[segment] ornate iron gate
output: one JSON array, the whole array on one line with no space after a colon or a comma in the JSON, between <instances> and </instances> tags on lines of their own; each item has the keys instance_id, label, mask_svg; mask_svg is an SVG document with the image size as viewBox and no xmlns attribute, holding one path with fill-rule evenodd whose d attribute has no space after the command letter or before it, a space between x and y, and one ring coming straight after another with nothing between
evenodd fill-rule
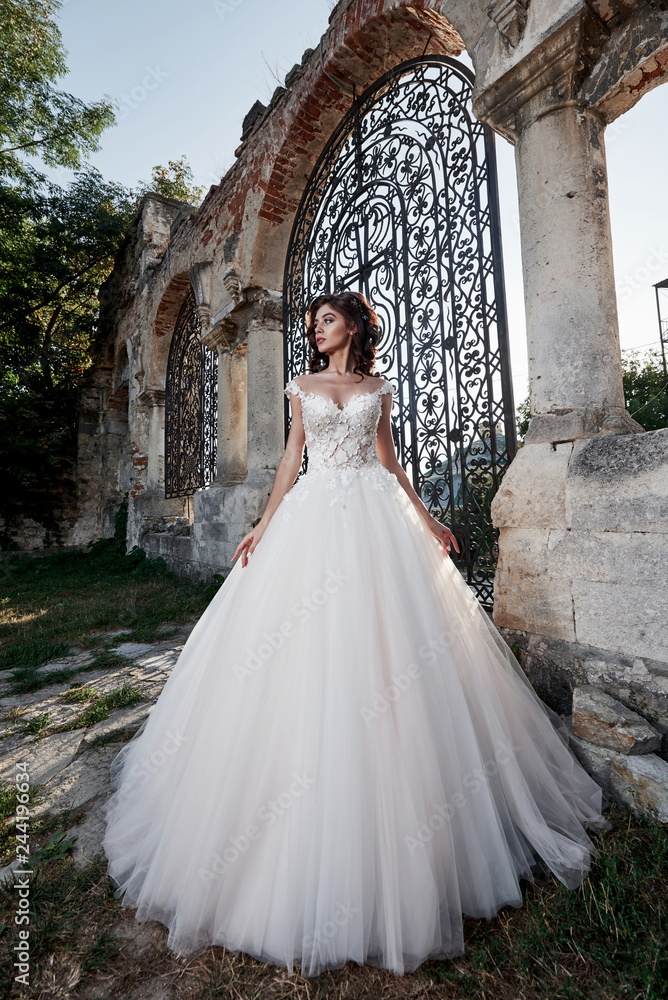
<instances>
[{"instance_id":1,"label":"ornate iron gate","mask_svg":"<svg viewBox=\"0 0 668 1000\"><path fill-rule=\"evenodd\" d=\"M175 327L168 358L165 403L165 498L190 495L213 481L216 466L218 361L217 354L202 346L200 338L201 329L192 290L180 310Z\"/></svg>"},{"instance_id":2,"label":"ornate iron gate","mask_svg":"<svg viewBox=\"0 0 668 1000\"><path fill-rule=\"evenodd\" d=\"M399 389L391 422L399 459L433 516L453 526L463 551L457 563L482 604L491 608L498 533L492 527L489 504L517 447L507 332L493 132L473 118L471 103L473 77L466 67L448 57L435 55L414 59L397 66L357 98L323 150L304 191L291 234L284 284L285 380L306 371L305 312L310 299L320 293L349 289L364 292L378 313L382 328L375 368ZM289 401L285 400L285 431L289 431Z\"/></svg>"}]
</instances>

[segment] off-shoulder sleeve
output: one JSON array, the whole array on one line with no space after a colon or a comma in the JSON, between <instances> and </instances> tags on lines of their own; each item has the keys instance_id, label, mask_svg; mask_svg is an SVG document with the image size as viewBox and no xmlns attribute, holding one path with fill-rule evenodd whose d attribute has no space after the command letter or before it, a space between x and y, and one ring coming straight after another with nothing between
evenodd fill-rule
<instances>
[{"instance_id":1,"label":"off-shoulder sleeve","mask_svg":"<svg viewBox=\"0 0 668 1000\"><path fill-rule=\"evenodd\" d=\"M301 390L295 378L292 378L286 385L284 391L286 395L294 394L295 395L300 396Z\"/></svg>"}]
</instances>

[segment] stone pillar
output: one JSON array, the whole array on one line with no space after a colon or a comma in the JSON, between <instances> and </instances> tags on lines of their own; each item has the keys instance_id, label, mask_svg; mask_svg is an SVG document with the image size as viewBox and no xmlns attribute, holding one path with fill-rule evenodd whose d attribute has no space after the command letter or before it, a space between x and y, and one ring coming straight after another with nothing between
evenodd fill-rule
<instances>
[{"instance_id":1,"label":"stone pillar","mask_svg":"<svg viewBox=\"0 0 668 1000\"><path fill-rule=\"evenodd\" d=\"M217 345L231 356L223 363L223 374L219 376L219 428L222 414L229 425L222 430L223 437L219 444L230 449L230 454L218 471L219 476L238 476L244 466L251 480L259 471L261 480L266 479L261 470L272 470L272 477L284 450L283 421L279 418L283 411L283 332L282 299L280 293L264 289L250 288L236 291L234 308L224 313L213 328L202 339L207 346ZM244 417L240 400L245 395L247 400L244 437Z\"/></svg>"},{"instance_id":2,"label":"stone pillar","mask_svg":"<svg viewBox=\"0 0 668 1000\"><path fill-rule=\"evenodd\" d=\"M256 288L237 289L228 306L214 317L214 326L202 335L202 343L219 353L218 448L216 477L211 489L197 491L194 496L194 518L189 572L204 576L213 573L228 573L232 565L232 556L240 540L262 515L269 497L277 466L283 453L283 343L281 298L280 294Z\"/></svg>"},{"instance_id":3,"label":"stone pillar","mask_svg":"<svg viewBox=\"0 0 668 1000\"><path fill-rule=\"evenodd\" d=\"M134 483L130 492L128 518L128 547L142 543L143 533L154 524L168 524L186 516L188 512L188 498L165 498L164 468L165 463L164 450L165 390L146 388L137 396L136 407L135 434L133 446Z\"/></svg>"},{"instance_id":4,"label":"stone pillar","mask_svg":"<svg viewBox=\"0 0 668 1000\"><path fill-rule=\"evenodd\" d=\"M264 470L270 471L272 479L284 450L284 428L282 419L283 403L283 333L280 297L266 292L251 311L246 328L248 351L248 468L265 480Z\"/></svg>"},{"instance_id":5,"label":"stone pillar","mask_svg":"<svg viewBox=\"0 0 668 1000\"><path fill-rule=\"evenodd\" d=\"M602 25L582 6L476 97L476 114L515 143L528 340L531 420L524 444L507 470L491 507L494 526L499 529L499 556L494 587L494 621L509 642L518 644L523 666L540 695L560 711L569 712L570 691L576 683L597 683L623 699L636 696L640 707L668 720L668 690L661 687L668 673L668 603L654 553L667 551L668 536L657 512L665 509L666 432L647 433L624 409L602 117L579 93Z\"/></svg>"},{"instance_id":6,"label":"stone pillar","mask_svg":"<svg viewBox=\"0 0 668 1000\"><path fill-rule=\"evenodd\" d=\"M147 389L139 397L139 405L148 415L148 446L145 496L164 496L164 467L165 463L164 450L165 398L165 390Z\"/></svg>"},{"instance_id":7,"label":"stone pillar","mask_svg":"<svg viewBox=\"0 0 668 1000\"><path fill-rule=\"evenodd\" d=\"M524 110L530 119L524 127L520 116L516 153L528 346L531 422L526 442L570 440L600 433L627 433L643 430L624 408L604 141L604 124L599 113L574 100L531 115L531 109Z\"/></svg>"},{"instance_id":8,"label":"stone pillar","mask_svg":"<svg viewBox=\"0 0 668 1000\"><path fill-rule=\"evenodd\" d=\"M644 430L624 409L624 403L609 212L603 116L579 97L580 82L590 67L595 38L603 30L595 17L581 8L475 99L475 114L515 143L527 329L531 421L525 443L568 441L604 433L634 433Z\"/></svg>"},{"instance_id":9,"label":"stone pillar","mask_svg":"<svg viewBox=\"0 0 668 1000\"><path fill-rule=\"evenodd\" d=\"M232 486L244 482L247 476L248 418L247 365L247 344L237 326L232 320L225 318L201 336L202 344L218 353L218 402L216 474L213 486Z\"/></svg>"},{"instance_id":10,"label":"stone pillar","mask_svg":"<svg viewBox=\"0 0 668 1000\"><path fill-rule=\"evenodd\" d=\"M242 483L247 477L247 449L248 445L247 422L247 344L242 344L232 351L219 351L218 370L218 414L217 467L215 485L227 486Z\"/></svg>"}]
</instances>

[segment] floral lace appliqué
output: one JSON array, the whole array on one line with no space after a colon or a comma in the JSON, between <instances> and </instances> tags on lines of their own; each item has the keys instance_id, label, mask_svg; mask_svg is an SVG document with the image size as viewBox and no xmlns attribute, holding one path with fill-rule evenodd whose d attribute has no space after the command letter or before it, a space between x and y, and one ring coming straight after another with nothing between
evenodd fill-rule
<instances>
[{"instance_id":1,"label":"floral lace appliqu\u00e9","mask_svg":"<svg viewBox=\"0 0 668 1000\"><path fill-rule=\"evenodd\" d=\"M375 489L384 490L396 486L398 479L379 462L376 446L376 434L382 406L381 395L395 393L391 384L385 382L373 391L356 393L341 407L328 397L305 390L293 379L285 386L285 395L293 393L301 398L302 416L308 453L308 466L306 474L294 484L282 500L300 503L306 499L316 478L326 476L327 488L334 492L329 504L341 503L345 507L345 497L356 492L359 477L369 480ZM289 509L284 509L284 520L291 516Z\"/></svg>"}]
</instances>

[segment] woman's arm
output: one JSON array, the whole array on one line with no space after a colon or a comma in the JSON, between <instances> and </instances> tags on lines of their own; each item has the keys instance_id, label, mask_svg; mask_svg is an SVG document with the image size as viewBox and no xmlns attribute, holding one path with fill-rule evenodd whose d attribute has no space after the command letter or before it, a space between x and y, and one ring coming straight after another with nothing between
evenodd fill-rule
<instances>
[{"instance_id":1,"label":"woman's arm","mask_svg":"<svg viewBox=\"0 0 668 1000\"><path fill-rule=\"evenodd\" d=\"M392 436L390 415L392 408L392 394L381 394L382 407L377 434L377 449L380 462L389 471L395 475L412 502L422 520L443 546L445 554L449 555L450 545L454 545L456 552L460 551L457 541L452 531L432 516L413 487L408 477L397 458Z\"/></svg>"},{"instance_id":2,"label":"woman's arm","mask_svg":"<svg viewBox=\"0 0 668 1000\"><path fill-rule=\"evenodd\" d=\"M291 424L284 454L279 463L270 495L262 517L258 523L240 542L232 558L233 563L240 551L242 555L242 567L247 566L248 558L255 549L272 517L285 495L293 485L302 464L305 435L301 412L301 399L296 394L291 394Z\"/></svg>"}]
</instances>

